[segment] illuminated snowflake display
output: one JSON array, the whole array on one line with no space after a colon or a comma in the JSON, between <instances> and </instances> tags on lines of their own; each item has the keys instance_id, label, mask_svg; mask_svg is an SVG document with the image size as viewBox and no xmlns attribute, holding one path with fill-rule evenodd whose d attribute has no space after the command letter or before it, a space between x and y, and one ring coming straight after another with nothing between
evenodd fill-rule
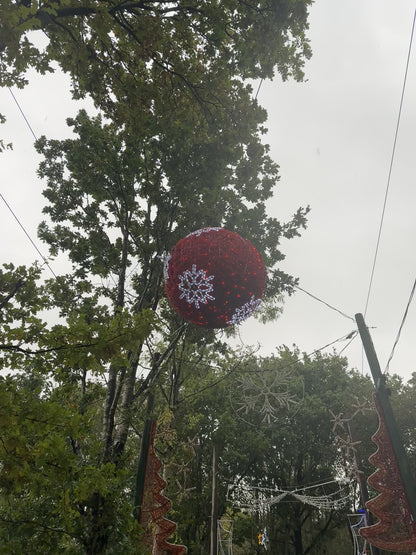
<instances>
[{"instance_id":1,"label":"illuminated snowflake display","mask_svg":"<svg viewBox=\"0 0 416 555\"><path fill-rule=\"evenodd\" d=\"M181 292L180 299L186 298L187 303L194 304L197 309L199 309L201 304L205 304L210 300L215 300L215 297L210 294L213 290L213 286L211 282L214 278L214 276L206 277L206 271L202 269L197 270L194 263L191 270L186 270L183 274L179 276L179 283L178 287Z\"/></svg>"},{"instance_id":2,"label":"illuminated snowflake display","mask_svg":"<svg viewBox=\"0 0 416 555\"><path fill-rule=\"evenodd\" d=\"M237 386L240 391L240 400L237 404L236 412L241 418L244 414L244 419L252 412L262 415L262 422L266 424L270 424L277 421L283 410L285 414L291 409L296 407L302 399L303 391L303 386L300 397L295 385L296 381L294 374L290 368L278 371L262 370L252 373L242 374L237 380Z\"/></svg>"},{"instance_id":3,"label":"illuminated snowflake display","mask_svg":"<svg viewBox=\"0 0 416 555\"><path fill-rule=\"evenodd\" d=\"M340 473L344 473L348 478L359 482L362 471L360 471L357 460L357 448L361 442L354 439L351 434L351 424L359 413L363 415L370 411L374 411L374 407L368 399L360 400L355 396L355 403L351 404L354 411L346 415L343 413L335 413L329 408L330 420L333 425L332 430L336 444L342 457L342 463L340 467Z\"/></svg>"}]
</instances>

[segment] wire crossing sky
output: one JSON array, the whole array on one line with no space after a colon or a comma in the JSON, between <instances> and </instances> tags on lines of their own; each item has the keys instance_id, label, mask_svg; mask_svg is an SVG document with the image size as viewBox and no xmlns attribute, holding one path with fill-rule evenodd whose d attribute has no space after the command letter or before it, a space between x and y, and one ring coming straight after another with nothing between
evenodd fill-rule
<instances>
[{"instance_id":1,"label":"wire crossing sky","mask_svg":"<svg viewBox=\"0 0 416 555\"><path fill-rule=\"evenodd\" d=\"M411 303L413 299L416 287L416 279L413 284L412 288L406 308L399 328L395 341L386 366L385 373L389 372L389 367L394 355L396 347L400 339L401 333L404 325L406 321Z\"/></svg>"},{"instance_id":2,"label":"wire crossing sky","mask_svg":"<svg viewBox=\"0 0 416 555\"><path fill-rule=\"evenodd\" d=\"M415 9L412 26L408 52L400 102L395 132L389 169L385 194L378 233L375 251L371 273L367 296L364 313L364 318L367 312L374 276L380 243L385 214L387 203L391 179L392 172L396 149L402 111L406 87L410 59L412 48L416 17L416 9Z\"/></svg>"}]
</instances>

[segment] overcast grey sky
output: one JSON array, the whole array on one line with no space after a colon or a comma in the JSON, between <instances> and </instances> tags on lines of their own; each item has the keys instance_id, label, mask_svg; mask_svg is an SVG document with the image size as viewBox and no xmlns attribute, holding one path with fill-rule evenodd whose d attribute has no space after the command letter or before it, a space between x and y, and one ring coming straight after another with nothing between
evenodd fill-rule
<instances>
[{"instance_id":1,"label":"overcast grey sky","mask_svg":"<svg viewBox=\"0 0 416 555\"><path fill-rule=\"evenodd\" d=\"M271 145L272 158L280 165L281 181L269 209L272 214L283 221L301 205L312 205L308 228L301 238L283 243L281 248L287 257L281 268L300 278L300 286L351 316L358 312L364 312L389 169L416 1L393 2L385 0L318 0L311 9L310 30L313 56L306 66L307 83L282 83L279 78L262 84L258 98L269 114L267 142ZM416 193L414 184L416 172L416 48L414 44L412 52L380 246L366 318L383 370L390 354L416 275L416 253L414 249ZM300 292L285 301L284 312L277 322L263 326L251 319L240 328L241 341L248 344L259 342L264 354L275 351L277 346L296 344L303 351L309 353L355 330L355 323ZM9 92L0 89L0 112L5 113L9 121L0 130L1 136L14 144L14 150L0 155L1 191L34 239L41 217L42 185L35 174L39 159L33 149L33 139ZM69 135L64 120L78 111L80 104L74 105L70 99L68 79L59 75L40 77L32 74L27 89L14 91L36 134L59 138ZM39 257L5 206L0 204L1 260L29 264ZM416 305L412 305L390 369L406 378L415 370ZM344 353L355 368L362 369L361 341L357 337ZM342 349L347 343L336 343L337 350ZM57 273L61 269L57 261L53 266Z\"/></svg>"},{"instance_id":2,"label":"overcast grey sky","mask_svg":"<svg viewBox=\"0 0 416 555\"><path fill-rule=\"evenodd\" d=\"M353 317L356 312L364 312L387 182L416 2L358 1L317 0L311 11L310 30L313 56L306 68L308 81L304 84L275 82L262 85L258 98L269 112L268 137L273 158L280 164L281 178L279 190L271 205L271 213L279 217L293 213L298 205L311 204L309 225L302 238L286 242L284 269L299 277L303 288ZM382 369L387 363L416 275L416 253L414 248L416 195L416 45L413 45L382 233L366 319L371 331ZM300 292L285 301L284 313L277 323L252 331L252 322L245 324L241 335L244 340L257 336L268 353L277 345L296 343L302 351L310 352L354 330L354 323ZM406 378L415 370L416 306L412 305L390 369ZM345 352L353 366L362 369L362 348L358 337ZM338 350L347 344L338 343Z\"/></svg>"}]
</instances>

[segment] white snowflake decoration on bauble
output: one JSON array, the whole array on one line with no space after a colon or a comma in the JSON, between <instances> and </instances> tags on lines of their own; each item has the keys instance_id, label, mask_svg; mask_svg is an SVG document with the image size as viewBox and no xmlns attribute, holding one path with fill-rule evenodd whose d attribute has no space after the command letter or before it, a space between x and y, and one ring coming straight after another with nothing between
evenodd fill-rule
<instances>
[{"instance_id":1,"label":"white snowflake decoration on bauble","mask_svg":"<svg viewBox=\"0 0 416 555\"><path fill-rule=\"evenodd\" d=\"M207 304L209 300L215 300L215 297L211 295L213 288L213 284L210 282L214 279L214 275L207 277L206 271L202 269L197 270L194 263L191 270L185 270L179 277L178 289L182 292L179 298L181 299L185 298L189 304L194 304L197 309L199 309L201 304Z\"/></svg>"},{"instance_id":2,"label":"white snowflake decoration on bauble","mask_svg":"<svg viewBox=\"0 0 416 555\"><path fill-rule=\"evenodd\" d=\"M250 300L239 308L237 308L229 321L229 325L239 324L251 316L258 308L262 301L253 297Z\"/></svg>"}]
</instances>

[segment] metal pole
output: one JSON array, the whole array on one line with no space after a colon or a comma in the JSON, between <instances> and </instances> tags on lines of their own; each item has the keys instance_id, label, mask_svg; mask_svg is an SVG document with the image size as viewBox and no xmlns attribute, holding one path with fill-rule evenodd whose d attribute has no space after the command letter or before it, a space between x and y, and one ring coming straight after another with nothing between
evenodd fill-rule
<instances>
[{"instance_id":1,"label":"metal pole","mask_svg":"<svg viewBox=\"0 0 416 555\"><path fill-rule=\"evenodd\" d=\"M390 392L386 385L385 377L381 372L380 367L371 337L362 314L356 314L355 318L376 388L376 393L382 412L393 450L398 466L408 503L413 517L413 521L416 522L416 483L411 471L399 429L396 422L390 403Z\"/></svg>"},{"instance_id":2,"label":"metal pole","mask_svg":"<svg viewBox=\"0 0 416 555\"><path fill-rule=\"evenodd\" d=\"M212 483L211 516L211 532L210 551L210 555L218 555L217 528L217 516L218 511L217 492L217 482L218 460L218 447L214 435L213 444L212 469Z\"/></svg>"}]
</instances>

